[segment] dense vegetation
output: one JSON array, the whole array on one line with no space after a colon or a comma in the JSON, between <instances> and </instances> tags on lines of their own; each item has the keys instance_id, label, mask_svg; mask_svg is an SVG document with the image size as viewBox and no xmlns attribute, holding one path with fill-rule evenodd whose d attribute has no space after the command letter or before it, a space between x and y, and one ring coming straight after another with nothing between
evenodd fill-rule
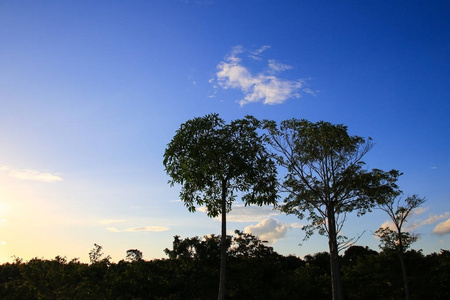
<instances>
[{"instance_id":1,"label":"dense vegetation","mask_svg":"<svg viewBox=\"0 0 450 300\"><path fill-rule=\"evenodd\" d=\"M69 261L65 258L60 257L50 260L36 258L27 262L17 259L12 263L6 263L0 266L0 299L213 299L217 297L220 260L220 236L211 235L203 238L196 237L183 239L175 235L172 249L165 249L168 258L148 261L141 259L142 252L135 250L127 251L127 258L116 263L112 262L110 257L102 258L99 246L90 253L91 263L81 263L76 259ZM229 237L227 299L331 299L329 254L325 252L308 255L301 259L294 256L284 256L277 253L254 236L237 231L233 238ZM395 252L385 251L379 252L360 246L351 246L340 257L342 281L345 299L404 299L403 283L401 267ZM405 261L408 266L411 292L411 299L450 299L450 251L444 249L439 253L425 255L420 251L410 250L405 253Z\"/></svg>"}]
</instances>

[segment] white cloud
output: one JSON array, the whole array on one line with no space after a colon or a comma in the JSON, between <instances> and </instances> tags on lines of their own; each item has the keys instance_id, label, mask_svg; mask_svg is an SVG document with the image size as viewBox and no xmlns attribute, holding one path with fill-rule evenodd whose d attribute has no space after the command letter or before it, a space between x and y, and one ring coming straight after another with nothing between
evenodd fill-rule
<instances>
[{"instance_id":1,"label":"white cloud","mask_svg":"<svg viewBox=\"0 0 450 300\"><path fill-rule=\"evenodd\" d=\"M272 244L278 240L284 238L289 228L289 225L279 222L272 218L267 218L261 222L256 225L251 225L244 228L244 233L250 233L258 237L263 241L267 241Z\"/></svg>"},{"instance_id":2,"label":"white cloud","mask_svg":"<svg viewBox=\"0 0 450 300\"><path fill-rule=\"evenodd\" d=\"M246 206L242 204L236 204L232 206L232 210L227 214L227 222L260 222L269 217L276 215L280 215L280 213L272 208L272 206L262 206L262 207L254 205L255 206ZM206 207L199 207L197 210L201 212L206 213ZM216 220L221 220L221 216L217 216Z\"/></svg>"},{"instance_id":3,"label":"white cloud","mask_svg":"<svg viewBox=\"0 0 450 300\"><path fill-rule=\"evenodd\" d=\"M144 226L140 227L133 227L120 230L114 227L109 227L105 229L111 232L159 232L168 231L169 229L168 227L160 226Z\"/></svg>"},{"instance_id":4,"label":"white cloud","mask_svg":"<svg viewBox=\"0 0 450 300\"><path fill-rule=\"evenodd\" d=\"M440 223L436 225L436 226L433 231L434 235L435 234L441 235L450 234L450 219L447 219L447 220Z\"/></svg>"},{"instance_id":5,"label":"white cloud","mask_svg":"<svg viewBox=\"0 0 450 300\"><path fill-rule=\"evenodd\" d=\"M14 170L7 166L1 166L0 171L6 172L8 176L19 179L24 180L29 180L45 182L52 182L61 181L63 180L60 176L46 172L40 172L36 170L29 169L21 170Z\"/></svg>"},{"instance_id":6,"label":"white cloud","mask_svg":"<svg viewBox=\"0 0 450 300\"><path fill-rule=\"evenodd\" d=\"M300 90L303 85L303 80L291 80L279 78L275 74L292 68L291 66L280 63L273 60L268 61L269 71L259 73L255 75L250 72L249 69L242 65L242 59L238 56L245 51L241 45L233 48L229 55L221 62L217 66L218 70L216 74L217 84L224 89L236 89L241 90L244 94L244 98L239 101L241 106L253 102L262 102L265 104L280 104L291 98L300 98ZM269 46L265 46L260 49L251 53L252 59L259 59L259 55Z\"/></svg>"}]
</instances>

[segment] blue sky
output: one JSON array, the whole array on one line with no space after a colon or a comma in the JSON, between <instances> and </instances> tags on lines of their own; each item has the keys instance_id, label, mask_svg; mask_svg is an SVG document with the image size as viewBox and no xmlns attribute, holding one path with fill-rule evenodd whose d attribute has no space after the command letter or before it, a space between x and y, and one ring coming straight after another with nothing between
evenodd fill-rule
<instances>
[{"instance_id":1,"label":"blue sky","mask_svg":"<svg viewBox=\"0 0 450 300\"><path fill-rule=\"evenodd\" d=\"M116 261L125 258L126 249L140 249L146 259L164 257L163 249L172 245L173 236L191 237L220 233L220 221L208 218L201 209L192 215L178 200L179 187L170 187L162 163L163 152L180 124L192 118L215 112L228 121L249 115L279 121L295 118L346 124L351 134L372 138L376 144L365 160L368 168L398 169L404 173L399 183L406 196L416 194L427 198L426 204L412 216L408 226L422 237L413 247L428 253L450 248L450 120L450 5L444 1L155 1L0 1L0 262L11 261L13 255L23 258L65 256L87 261L89 251L96 242ZM305 236L299 227L306 221L274 212L268 207L242 207L238 201L229 217L228 229L246 230L271 241L275 250L283 254L305 255L327 250L326 238L316 236L299 246ZM358 244L377 249L378 242L371 234L388 219L382 212L376 211L360 218L350 215L344 229L344 235L353 236L366 231Z\"/></svg>"}]
</instances>

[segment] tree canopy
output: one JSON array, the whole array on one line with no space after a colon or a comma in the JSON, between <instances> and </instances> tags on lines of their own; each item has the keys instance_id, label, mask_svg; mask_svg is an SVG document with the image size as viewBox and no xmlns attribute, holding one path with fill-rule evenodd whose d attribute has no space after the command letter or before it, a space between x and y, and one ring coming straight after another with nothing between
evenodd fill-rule
<instances>
[{"instance_id":1,"label":"tree canopy","mask_svg":"<svg viewBox=\"0 0 450 300\"><path fill-rule=\"evenodd\" d=\"M169 176L171 185L180 184L182 188L180 195L181 199L192 213L196 209L196 205L206 206L208 216L215 217L222 213L222 196L226 201L226 212L231 211L231 204L235 201L238 192L242 192L242 199L245 204L255 204L259 205L276 203L277 197L276 166L265 149L262 138L258 133L260 122L251 116L236 120L228 124L216 114L210 114L203 117L198 117L188 121L180 126L172 140L168 145L164 154L164 159L163 163Z\"/></svg>"}]
</instances>

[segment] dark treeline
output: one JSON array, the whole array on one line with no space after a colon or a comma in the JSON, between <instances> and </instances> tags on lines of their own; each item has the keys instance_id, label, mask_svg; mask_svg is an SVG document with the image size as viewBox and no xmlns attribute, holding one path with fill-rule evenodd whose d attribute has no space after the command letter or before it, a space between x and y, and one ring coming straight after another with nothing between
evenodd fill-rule
<instances>
[{"instance_id":1,"label":"dark treeline","mask_svg":"<svg viewBox=\"0 0 450 300\"><path fill-rule=\"evenodd\" d=\"M26 262L18 258L12 263L6 263L0 266L0 299L215 299L217 295L220 263L220 236L211 235L203 238L196 237L183 239L175 235L172 249L165 249L168 259L142 260L142 253L137 249L127 251L126 259L113 263L109 256L103 259L100 246L90 252L91 263L81 263L76 259L69 261L65 258L60 257L50 260L36 258ZM308 255L301 259L294 256L284 256L277 253L254 236L237 231L235 236L227 239L229 245L227 277L227 299L331 299L329 254L325 252ZM401 267L394 252L378 252L362 246L351 246L340 257L342 280L346 299L404 299L404 294ZM405 259L409 269L409 278L411 289L411 299L450 299L450 251L446 250L425 256L421 251L411 250L405 253Z\"/></svg>"}]
</instances>

